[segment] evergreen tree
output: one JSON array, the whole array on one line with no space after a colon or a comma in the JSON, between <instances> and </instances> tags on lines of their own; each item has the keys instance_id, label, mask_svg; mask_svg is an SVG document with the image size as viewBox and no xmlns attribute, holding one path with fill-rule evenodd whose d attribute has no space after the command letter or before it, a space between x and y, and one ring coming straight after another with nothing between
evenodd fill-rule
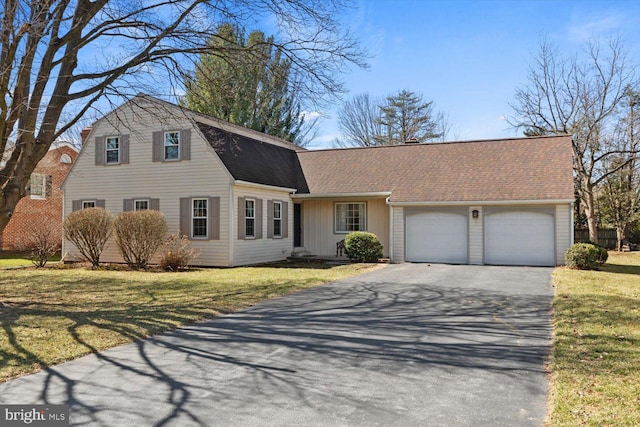
<instances>
[{"instance_id":1,"label":"evergreen tree","mask_svg":"<svg viewBox=\"0 0 640 427\"><path fill-rule=\"evenodd\" d=\"M196 71L185 80L186 94L180 102L185 106L196 111L287 140L301 146L307 144L309 132L315 127L315 121L306 122L301 112L301 104L296 88L295 81L291 81L291 62L282 56L282 50L276 47L272 36L267 39L262 31L253 31L247 37L244 30L230 24L223 24L217 30L216 34L210 41L212 53L202 54L196 66ZM216 50L232 51L232 54L221 57L215 54Z\"/></svg>"}]
</instances>

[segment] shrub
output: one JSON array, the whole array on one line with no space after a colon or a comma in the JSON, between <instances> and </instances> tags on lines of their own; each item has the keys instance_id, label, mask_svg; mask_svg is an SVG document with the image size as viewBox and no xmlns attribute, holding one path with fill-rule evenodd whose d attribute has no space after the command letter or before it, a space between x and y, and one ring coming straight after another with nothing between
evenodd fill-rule
<instances>
[{"instance_id":1,"label":"shrub","mask_svg":"<svg viewBox=\"0 0 640 427\"><path fill-rule=\"evenodd\" d=\"M129 211L123 212L117 215L113 223L113 227L115 234L115 241L124 260L131 268L143 269L147 268L149 261L163 243L168 229L165 215L156 210L143 210L141 211Z\"/></svg>"},{"instance_id":2,"label":"shrub","mask_svg":"<svg viewBox=\"0 0 640 427\"><path fill-rule=\"evenodd\" d=\"M60 249L60 241L58 236L57 240L51 227L47 225L44 221L33 223L31 229L21 237L21 240L18 245L18 249L22 251L28 252L28 257L36 267L40 268L45 266L51 256L57 253Z\"/></svg>"},{"instance_id":3,"label":"shrub","mask_svg":"<svg viewBox=\"0 0 640 427\"><path fill-rule=\"evenodd\" d=\"M197 249L190 248L190 243L187 237L183 235L172 234L166 241L164 245L164 249L159 261L159 266L166 271L179 271L188 268L191 262L198 256L199 252Z\"/></svg>"},{"instance_id":4,"label":"shrub","mask_svg":"<svg viewBox=\"0 0 640 427\"><path fill-rule=\"evenodd\" d=\"M345 252L349 258L358 262L375 262L383 256L383 247L376 235L368 232L352 232L347 235L345 239Z\"/></svg>"},{"instance_id":5,"label":"shrub","mask_svg":"<svg viewBox=\"0 0 640 427\"><path fill-rule=\"evenodd\" d=\"M111 213L102 208L89 208L73 212L65 218L63 225L65 237L74 244L80 253L91 263L93 267L98 267L101 254L111 234L112 230L113 217Z\"/></svg>"},{"instance_id":6,"label":"shrub","mask_svg":"<svg viewBox=\"0 0 640 427\"><path fill-rule=\"evenodd\" d=\"M606 249L589 243L575 243L566 251L565 258L566 265L571 268L582 269L594 269L599 265L604 264L608 257L608 253Z\"/></svg>"}]
</instances>

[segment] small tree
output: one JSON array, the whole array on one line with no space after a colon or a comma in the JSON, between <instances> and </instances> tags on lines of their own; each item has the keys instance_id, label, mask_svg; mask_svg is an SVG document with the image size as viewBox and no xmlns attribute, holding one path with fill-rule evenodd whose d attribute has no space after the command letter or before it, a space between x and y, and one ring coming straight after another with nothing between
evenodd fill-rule
<instances>
[{"instance_id":1,"label":"small tree","mask_svg":"<svg viewBox=\"0 0 640 427\"><path fill-rule=\"evenodd\" d=\"M20 250L29 252L29 258L35 266L39 268L45 266L51 256L60 250L60 243L59 236L57 240L51 227L47 225L43 220L32 224L32 228L22 236L21 242L19 242L18 247Z\"/></svg>"},{"instance_id":2,"label":"small tree","mask_svg":"<svg viewBox=\"0 0 640 427\"><path fill-rule=\"evenodd\" d=\"M63 225L65 237L74 244L80 253L91 263L94 268L99 266L99 262L101 254L111 234L112 230L113 217L111 213L102 208L89 208L73 212L65 218Z\"/></svg>"},{"instance_id":3,"label":"small tree","mask_svg":"<svg viewBox=\"0 0 640 427\"><path fill-rule=\"evenodd\" d=\"M161 212L154 210L145 210L141 211L129 211L118 214L113 223L113 227L115 232L115 241L125 262L132 268L145 269L151 258L162 244L168 229L166 218Z\"/></svg>"}]
</instances>

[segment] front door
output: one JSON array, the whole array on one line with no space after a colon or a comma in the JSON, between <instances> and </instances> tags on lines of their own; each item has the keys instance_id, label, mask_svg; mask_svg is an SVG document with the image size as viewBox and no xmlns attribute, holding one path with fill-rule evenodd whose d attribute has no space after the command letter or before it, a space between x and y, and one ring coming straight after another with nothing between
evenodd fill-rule
<instances>
[{"instance_id":1,"label":"front door","mask_svg":"<svg viewBox=\"0 0 640 427\"><path fill-rule=\"evenodd\" d=\"M294 203L294 247L302 247L302 205L300 204Z\"/></svg>"}]
</instances>

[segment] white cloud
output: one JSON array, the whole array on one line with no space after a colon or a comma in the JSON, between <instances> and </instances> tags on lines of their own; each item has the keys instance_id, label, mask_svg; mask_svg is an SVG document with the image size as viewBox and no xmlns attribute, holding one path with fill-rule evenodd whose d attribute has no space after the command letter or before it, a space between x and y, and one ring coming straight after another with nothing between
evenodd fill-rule
<instances>
[{"instance_id":1,"label":"white cloud","mask_svg":"<svg viewBox=\"0 0 640 427\"><path fill-rule=\"evenodd\" d=\"M567 30L569 39L575 42L581 43L590 40L596 39L601 36L606 35L620 29L622 21L618 15L614 14L609 14L609 15L594 17L580 17L584 19L576 19L572 20L580 22L574 22L568 26Z\"/></svg>"}]
</instances>

